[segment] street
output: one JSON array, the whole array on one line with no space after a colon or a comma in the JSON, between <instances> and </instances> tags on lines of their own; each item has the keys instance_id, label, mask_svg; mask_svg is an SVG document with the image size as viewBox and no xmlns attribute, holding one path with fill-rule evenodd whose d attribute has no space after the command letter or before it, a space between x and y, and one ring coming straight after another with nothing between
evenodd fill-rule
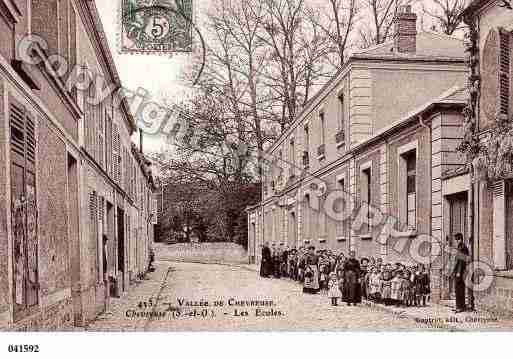
<instances>
[{"instance_id":1,"label":"street","mask_svg":"<svg viewBox=\"0 0 513 359\"><path fill-rule=\"evenodd\" d=\"M329 299L324 295L305 295L297 283L283 279L263 279L254 271L241 266L211 264L183 263L162 261L157 263L157 270L149 275L149 279L138 284L127 297L112 300L108 313L101 316L87 328L91 331L255 331L283 330L292 331L357 330L416 330L424 328L412 319L403 317L393 313L387 313L364 304L357 307L349 307L342 305L335 307L330 306ZM262 306L251 306L250 300L259 301ZM223 301L223 306L213 306Z\"/></svg>"}]
</instances>

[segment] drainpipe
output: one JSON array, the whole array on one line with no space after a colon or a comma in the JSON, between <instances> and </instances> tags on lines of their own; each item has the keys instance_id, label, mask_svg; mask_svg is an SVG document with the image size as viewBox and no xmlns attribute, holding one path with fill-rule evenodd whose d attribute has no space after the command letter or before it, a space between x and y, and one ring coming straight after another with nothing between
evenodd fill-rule
<instances>
[{"instance_id":1,"label":"drainpipe","mask_svg":"<svg viewBox=\"0 0 513 359\"><path fill-rule=\"evenodd\" d=\"M424 122L424 119L422 115L419 115L418 118L420 125L424 128L429 132L429 170L430 176L431 178L432 166L432 128ZM429 211L430 221L429 232L430 238L432 234L432 206L431 204ZM431 274L433 258L430 258L430 266L429 271ZM441 278L442 277L440 272L439 274L438 272L439 278ZM430 190L432 190L431 185L430 186ZM432 196L432 193L430 193L430 196Z\"/></svg>"},{"instance_id":2,"label":"drainpipe","mask_svg":"<svg viewBox=\"0 0 513 359\"><path fill-rule=\"evenodd\" d=\"M472 163L469 163L470 171L470 197L469 195L470 216L469 221L470 219L471 236L469 240L471 256L472 262L474 262L474 256L475 252L474 247L475 247L474 240L477 236L474 235L475 217L474 212L475 208L474 197L475 184L474 183L475 179L474 172L474 167ZM472 285L469 289L470 299L470 310L475 311L474 282L475 279L473 270L471 281Z\"/></svg>"}]
</instances>

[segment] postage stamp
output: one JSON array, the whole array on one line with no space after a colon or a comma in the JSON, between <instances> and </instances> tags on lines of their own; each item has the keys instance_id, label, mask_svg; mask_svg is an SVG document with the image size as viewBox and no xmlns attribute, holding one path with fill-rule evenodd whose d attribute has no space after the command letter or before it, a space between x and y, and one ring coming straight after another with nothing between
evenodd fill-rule
<instances>
[{"instance_id":1,"label":"postage stamp","mask_svg":"<svg viewBox=\"0 0 513 359\"><path fill-rule=\"evenodd\" d=\"M120 52L125 53L167 54L178 52L192 52L193 28L192 24L193 18L193 4L192 0L121 0L120 22Z\"/></svg>"}]
</instances>

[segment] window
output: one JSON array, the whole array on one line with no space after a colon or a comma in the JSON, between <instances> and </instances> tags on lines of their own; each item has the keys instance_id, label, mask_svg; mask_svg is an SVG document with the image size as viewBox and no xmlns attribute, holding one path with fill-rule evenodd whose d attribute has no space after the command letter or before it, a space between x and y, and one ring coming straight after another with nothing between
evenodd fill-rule
<instances>
[{"instance_id":1,"label":"window","mask_svg":"<svg viewBox=\"0 0 513 359\"><path fill-rule=\"evenodd\" d=\"M113 171L113 177L116 183L120 185L121 175L121 168L120 137L117 125L113 124L113 137L112 141L113 141L112 149L113 155L112 159Z\"/></svg>"},{"instance_id":2,"label":"window","mask_svg":"<svg viewBox=\"0 0 513 359\"><path fill-rule=\"evenodd\" d=\"M502 246L496 241L502 236L495 235L494 250L503 252L494 254L495 268L500 269L513 270L513 183L511 180L505 182L506 202L505 206L506 210L501 213L500 208L496 211L497 203L500 201L503 190L494 188L494 216L497 212L498 215L504 214L505 216L506 243ZM494 235L501 231L494 227ZM505 252L503 250L505 244ZM501 221L495 221L496 223Z\"/></svg>"},{"instance_id":3,"label":"window","mask_svg":"<svg viewBox=\"0 0 513 359\"><path fill-rule=\"evenodd\" d=\"M34 119L21 104L11 100L9 108L11 165L11 200L13 244L13 267L14 271L13 286L15 301L14 308L15 316L38 304L39 279L38 270L37 208L36 197L36 132Z\"/></svg>"},{"instance_id":4,"label":"window","mask_svg":"<svg viewBox=\"0 0 513 359\"><path fill-rule=\"evenodd\" d=\"M104 132L105 134L104 123L104 116L103 105L100 104L96 106L99 110L98 125L98 162L101 167L104 168L105 162L104 164L105 155Z\"/></svg>"},{"instance_id":5,"label":"window","mask_svg":"<svg viewBox=\"0 0 513 359\"><path fill-rule=\"evenodd\" d=\"M325 144L325 116L324 112L322 112L319 114L320 130L320 144L323 145Z\"/></svg>"},{"instance_id":6,"label":"window","mask_svg":"<svg viewBox=\"0 0 513 359\"><path fill-rule=\"evenodd\" d=\"M98 229L99 224L98 213L99 215L98 196L95 190L90 190L89 195L89 249L90 257L94 259L93 265L90 267L91 273L91 277L99 280L99 265L98 267L99 251L98 245L99 239L99 227Z\"/></svg>"},{"instance_id":7,"label":"window","mask_svg":"<svg viewBox=\"0 0 513 359\"><path fill-rule=\"evenodd\" d=\"M310 238L311 232L310 234L311 227L310 229L311 217L310 200L310 196L309 194L305 194L303 202L303 212L302 216L303 230L303 240L308 240L312 239Z\"/></svg>"},{"instance_id":8,"label":"window","mask_svg":"<svg viewBox=\"0 0 513 359\"><path fill-rule=\"evenodd\" d=\"M290 152L289 156L290 162L290 177L293 177L295 174L295 165L296 167L295 158L295 142L293 138L290 142Z\"/></svg>"},{"instance_id":9,"label":"window","mask_svg":"<svg viewBox=\"0 0 513 359\"><path fill-rule=\"evenodd\" d=\"M308 126L305 126L304 129L304 144L303 161L303 165L304 167L308 167L309 165L309 151L310 145L309 130Z\"/></svg>"},{"instance_id":10,"label":"window","mask_svg":"<svg viewBox=\"0 0 513 359\"><path fill-rule=\"evenodd\" d=\"M70 2L69 9L69 27L70 31L69 36L69 48L68 52L69 66L70 72L74 69L77 64L77 33L76 14L74 8ZM78 92L76 87L73 87L72 92L72 96L76 101Z\"/></svg>"},{"instance_id":11,"label":"window","mask_svg":"<svg viewBox=\"0 0 513 359\"><path fill-rule=\"evenodd\" d=\"M336 227L336 235L338 239L345 238L347 234L345 223L345 221L343 221L337 220ZM345 191L345 179L343 178L338 178L336 186L338 191ZM339 202L337 211L340 212L339 216L343 218L345 217L345 212L346 204L341 202Z\"/></svg>"},{"instance_id":12,"label":"window","mask_svg":"<svg viewBox=\"0 0 513 359\"><path fill-rule=\"evenodd\" d=\"M309 130L308 126L305 126L304 130L305 144L305 151L308 152L309 152L310 142L309 134Z\"/></svg>"},{"instance_id":13,"label":"window","mask_svg":"<svg viewBox=\"0 0 513 359\"><path fill-rule=\"evenodd\" d=\"M361 186L360 190L361 202L367 204L367 214L366 212L367 223L363 223L361 232L364 234L370 233L370 224L371 220L370 213L370 206L372 197L371 186L371 170L370 166L361 170Z\"/></svg>"},{"instance_id":14,"label":"window","mask_svg":"<svg viewBox=\"0 0 513 359\"><path fill-rule=\"evenodd\" d=\"M15 48L15 20L6 5L0 0L0 32L2 35L2 40L0 43L0 54L9 62L14 58Z\"/></svg>"},{"instance_id":15,"label":"window","mask_svg":"<svg viewBox=\"0 0 513 359\"><path fill-rule=\"evenodd\" d=\"M58 0L31 0L31 11L32 17L31 21L32 33L40 36L47 41L48 47L48 52L50 55L59 53L58 49L59 49L59 12Z\"/></svg>"},{"instance_id":16,"label":"window","mask_svg":"<svg viewBox=\"0 0 513 359\"><path fill-rule=\"evenodd\" d=\"M106 109L105 120L105 160L106 158L105 166L107 173L112 176L112 135L113 137L112 129L113 131L112 124L112 120L110 116L108 114Z\"/></svg>"},{"instance_id":17,"label":"window","mask_svg":"<svg viewBox=\"0 0 513 359\"><path fill-rule=\"evenodd\" d=\"M343 131L345 127L345 120L344 101L344 96L342 93L338 95L338 126L339 131Z\"/></svg>"},{"instance_id":18,"label":"window","mask_svg":"<svg viewBox=\"0 0 513 359\"><path fill-rule=\"evenodd\" d=\"M320 144L317 151L317 156L319 160L323 160L325 157L325 130L326 132L325 115L323 111L319 113L320 138L319 141Z\"/></svg>"},{"instance_id":19,"label":"window","mask_svg":"<svg viewBox=\"0 0 513 359\"><path fill-rule=\"evenodd\" d=\"M414 141L398 148L398 202L397 206L399 210L399 219L402 226L407 226L407 230L415 230L417 227L417 218L416 214L417 198L416 194L417 190L416 178L417 166L417 152L418 142Z\"/></svg>"},{"instance_id":20,"label":"window","mask_svg":"<svg viewBox=\"0 0 513 359\"><path fill-rule=\"evenodd\" d=\"M416 229L416 151L411 151L404 156L406 163L406 185L407 209L406 207L407 215L407 224L409 229Z\"/></svg>"}]
</instances>

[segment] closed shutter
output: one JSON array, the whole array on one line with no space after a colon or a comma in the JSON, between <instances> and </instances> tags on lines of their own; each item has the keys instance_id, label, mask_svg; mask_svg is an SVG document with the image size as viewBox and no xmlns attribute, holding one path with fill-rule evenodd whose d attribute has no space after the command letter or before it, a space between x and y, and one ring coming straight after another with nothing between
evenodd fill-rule
<instances>
[{"instance_id":1,"label":"closed shutter","mask_svg":"<svg viewBox=\"0 0 513 359\"><path fill-rule=\"evenodd\" d=\"M118 130L117 125L113 124L113 145L112 151L113 153L112 158L113 172L113 176L115 180L115 182L119 184L120 178L120 138Z\"/></svg>"},{"instance_id":2,"label":"closed shutter","mask_svg":"<svg viewBox=\"0 0 513 359\"><path fill-rule=\"evenodd\" d=\"M69 27L70 31L69 36L69 63L71 71L70 72L70 77L73 70L77 64L77 35L76 14L72 4L70 4L69 9ZM77 88L73 86L72 91L72 95L75 100L77 100Z\"/></svg>"},{"instance_id":3,"label":"closed shutter","mask_svg":"<svg viewBox=\"0 0 513 359\"><path fill-rule=\"evenodd\" d=\"M511 34L503 29L499 29L499 94L498 113L509 116L510 88L510 76L511 38Z\"/></svg>"},{"instance_id":4,"label":"closed shutter","mask_svg":"<svg viewBox=\"0 0 513 359\"><path fill-rule=\"evenodd\" d=\"M36 177L35 173L36 157L36 127L34 119L28 112L24 106L11 99L9 106L10 145L11 155L11 210L13 242L13 266L14 270L13 285L15 304L15 317L17 318L19 313L30 307L38 304L39 277L38 272L38 249L37 226Z\"/></svg>"},{"instance_id":5,"label":"closed shutter","mask_svg":"<svg viewBox=\"0 0 513 359\"><path fill-rule=\"evenodd\" d=\"M89 248L90 258L94 259L93 264L90 269L91 273L91 278L98 279L98 197L96 191L91 191L89 196L90 232L90 237Z\"/></svg>"},{"instance_id":6,"label":"closed shutter","mask_svg":"<svg viewBox=\"0 0 513 359\"><path fill-rule=\"evenodd\" d=\"M105 133L104 126L103 107L102 105L98 105L99 110L98 115L99 113L98 120L98 153L99 151L98 158L98 162L101 167L104 168L105 149L104 144L104 131Z\"/></svg>"},{"instance_id":7,"label":"closed shutter","mask_svg":"<svg viewBox=\"0 0 513 359\"><path fill-rule=\"evenodd\" d=\"M112 121L109 115L106 112L105 121L105 144L106 150L105 148L106 154L106 169L107 173L111 176L113 176L112 169Z\"/></svg>"}]
</instances>

